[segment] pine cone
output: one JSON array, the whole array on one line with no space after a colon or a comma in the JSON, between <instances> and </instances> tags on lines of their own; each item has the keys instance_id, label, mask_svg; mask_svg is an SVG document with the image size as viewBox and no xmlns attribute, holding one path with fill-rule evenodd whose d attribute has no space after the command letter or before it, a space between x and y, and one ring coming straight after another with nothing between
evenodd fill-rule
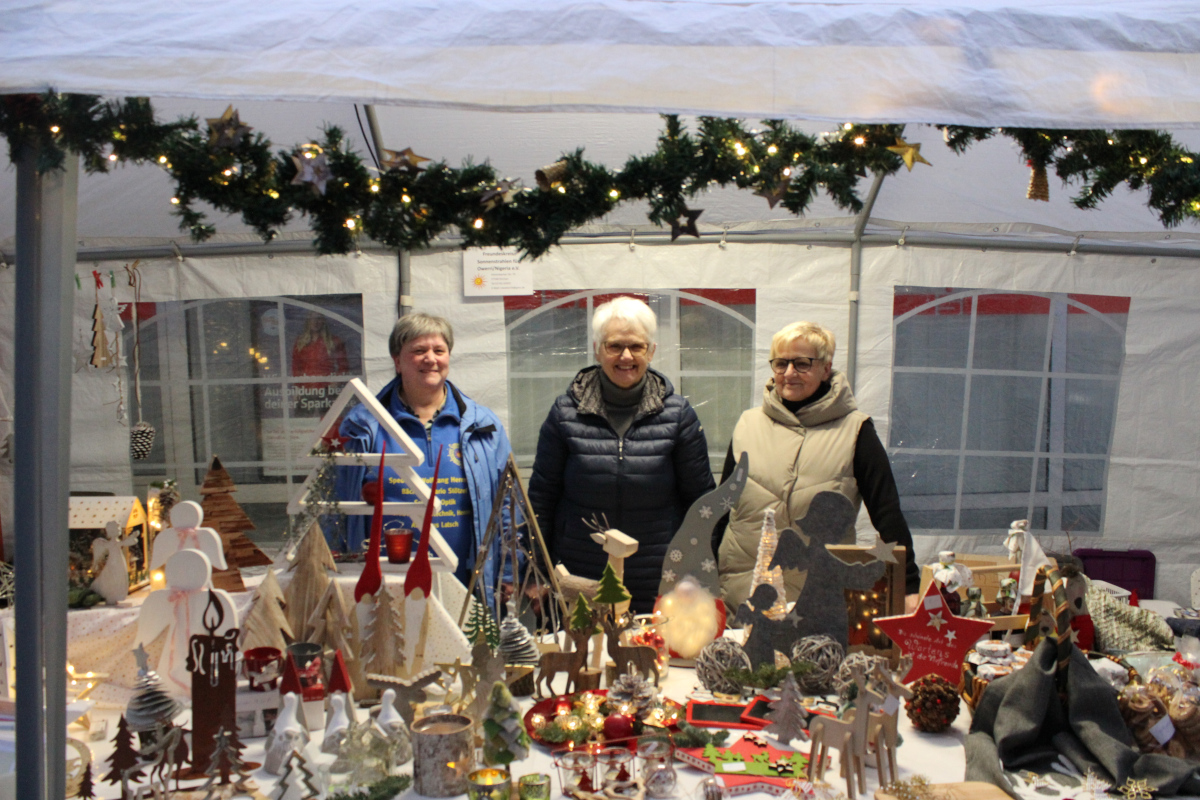
<instances>
[{"instance_id":1,"label":"pine cone","mask_svg":"<svg viewBox=\"0 0 1200 800\"><path fill-rule=\"evenodd\" d=\"M931 674L919 679L912 684L913 697L906 702L906 710L909 718L915 728L927 732L940 732L946 730L959 715L959 696L955 685L939 675Z\"/></svg>"},{"instance_id":2,"label":"pine cone","mask_svg":"<svg viewBox=\"0 0 1200 800\"><path fill-rule=\"evenodd\" d=\"M610 712L628 706L628 715L640 720L646 719L656 698L656 688L630 664L627 672L619 678L610 688L607 696Z\"/></svg>"}]
</instances>

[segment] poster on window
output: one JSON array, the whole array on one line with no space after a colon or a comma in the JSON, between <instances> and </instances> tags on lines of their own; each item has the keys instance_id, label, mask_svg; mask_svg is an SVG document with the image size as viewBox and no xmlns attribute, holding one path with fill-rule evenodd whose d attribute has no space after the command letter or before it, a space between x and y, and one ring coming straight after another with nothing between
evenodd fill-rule
<instances>
[{"instance_id":1,"label":"poster on window","mask_svg":"<svg viewBox=\"0 0 1200 800\"><path fill-rule=\"evenodd\" d=\"M515 248L474 248L463 252L464 297L489 297L519 295L531 295L533 291L533 260L521 260L519 251Z\"/></svg>"}]
</instances>

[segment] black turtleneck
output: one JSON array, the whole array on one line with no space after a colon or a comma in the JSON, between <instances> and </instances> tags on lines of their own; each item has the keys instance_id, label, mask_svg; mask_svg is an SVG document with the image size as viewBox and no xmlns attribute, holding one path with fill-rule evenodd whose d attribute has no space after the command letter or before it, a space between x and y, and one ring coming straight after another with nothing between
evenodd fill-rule
<instances>
[{"instance_id":1,"label":"black turtleneck","mask_svg":"<svg viewBox=\"0 0 1200 800\"><path fill-rule=\"evenodd\" d=\"M631 387L623 388L614 383L603 370L600 370L600 384L606 415L610 424L619 437L623 437L631 426L640 405L648 373L643 373L641 379Z\"/></svg>"}]
</instances>

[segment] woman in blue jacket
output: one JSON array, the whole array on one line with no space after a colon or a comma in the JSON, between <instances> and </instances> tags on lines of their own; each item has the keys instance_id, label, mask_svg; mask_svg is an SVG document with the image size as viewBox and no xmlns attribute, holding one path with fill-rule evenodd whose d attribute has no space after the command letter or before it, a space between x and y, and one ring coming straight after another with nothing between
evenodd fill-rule
<instances>
[{"instance_id":1,"label":"woman in blue jacket","mask_svg":"<svg viewBox=\"0 0 1200 800\"><path fill-rule=\"evenodd\" d=\"M424 454L424 463L414 469L427 482L431 482L439 448L444 448L437 490L443 508L434 519L438 530L459 558L456 576L466 585L476 562L502 474L512 447L500 421L489 409L471 400L447 379L454 331L444 318L414 312L398 320L388 341L397 375L376 397ZM388 454L401 452L399 443L386 433L365 406L359 405L346 415L340 428L347 452L379 453L385 436ZM338 496L347 500L361 500L363 483L375 480L375 470L362 467L342 467L338 476ZM346 541L332 545L350 551L361 550L370 517L348 518ZM414 496L391 468L385 469L385 500L413 502ZM496 536L492 554L482 576L489 590L495 587L495 563L500 539Z\"/></svg>"},{"instance_id":2,"label":"woman in blue jacket","mask_svg":"<svg viewBox=\"0 0 1200 800\"><path fill-rule=\"evenodd\" d=\"M597 308L592 321L596 365L580 370L566 392L557 398L541 429L529 490L530 500L554 561L565 565L572 574L598 579L608 558L600 546L590 539L589 521L600 520L640 541L638 551L625 561L624 581L631 594L634 612L650 612L657 595L667 546L693 501L714 487L706 439L696 413L665 376L649 367L655 350L657 319L645 302L621 296Z\"/></svg>"}]
</instances>

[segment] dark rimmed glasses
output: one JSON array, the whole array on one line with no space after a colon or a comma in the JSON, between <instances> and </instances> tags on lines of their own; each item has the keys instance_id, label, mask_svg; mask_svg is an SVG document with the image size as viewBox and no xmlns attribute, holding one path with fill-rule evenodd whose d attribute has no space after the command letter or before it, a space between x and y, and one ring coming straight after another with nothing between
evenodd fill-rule
<instances>
[{"instance_id":1,"label":"dark rimmed glasses","mask_svg":"<svg viewBox=\"0 0 1200 800\"><path fill-rule=\"evenodd\" d=\"M817 359L806 357L791 358L793 359L781 358L770 359L768 362L772 369L777 374L785 374L790 364L795 371L800 374L807 373L817 361Z\"/></svg>"}]
</instances>

